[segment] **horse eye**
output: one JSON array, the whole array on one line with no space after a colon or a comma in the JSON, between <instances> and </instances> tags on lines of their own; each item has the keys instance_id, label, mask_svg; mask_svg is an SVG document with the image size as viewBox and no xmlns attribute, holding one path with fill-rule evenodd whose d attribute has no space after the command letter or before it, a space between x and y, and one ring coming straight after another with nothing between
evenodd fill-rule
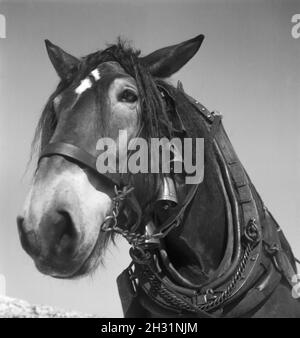
<instances>
[{"instance_id":1,"label":"horse eye","mask_svg":"<svg viewBox=\"0 0 300 338\"><path fill-rule=\"evenodd\" d=\"M136 102L138 98L136 94L131 90L126 89L126 90L123 91L120 96L120 101L129 103L133 103Z\"/></svg>"}]
</instances>

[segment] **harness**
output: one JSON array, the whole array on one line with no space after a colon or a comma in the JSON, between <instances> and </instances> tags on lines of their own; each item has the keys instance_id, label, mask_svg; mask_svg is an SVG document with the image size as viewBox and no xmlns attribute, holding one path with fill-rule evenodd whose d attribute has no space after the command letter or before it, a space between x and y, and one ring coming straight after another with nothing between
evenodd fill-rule
<instances>
[{"instance_id":1,"label":"harness","mask_svg":"<svg viewBox=\"0 0 300 338\"><path fill-rule=\"evenodd\" d=\"M59 155L80 163L94 171L113 186L115 195L112 200L112 207L110 215L106 217L101 227L103 232L116 232L125 237L131 246L130 253L133 260L129 267L123 271L117 280L124 313L126 317L137 317L147 313L155 316L212 317L244 315L264 301L276 288L284 275L290 284L295 270L282 247L279 229L272 216L262 202L234 151L221 122L222 116L216 112L209 112L201 103L186 95L181 89L180 93L186 97L204 120L209 132L209 140L212 144L216 155L220 173L224 183L224 188L231 207L231 220L234 248L231 256L227 258L227 269L205 284L199 286L189 285L182 279L172 266L161 244L162 239L171 231L181 224L186 210L193 200L198 190L198 185L192 185L182 203L174 208L172 215L161 224L149 224L145 226L145 232L140 232L140 216L130 229L118 226L118 218L124 201L129 201L139 210L138 204L132 193L133 188L124 182L121 175L102 174L97 171L95 157L75 145L61 142L51 143L46 146L40 158ZM166 88L162 88L164 93L173 98ZM181 111L175 111L180 118Z\"/></svg>"},{"instance_id":2,"label":"harness","mask_svg":"<svg viewBox=\"0 0 300 338\"><path fill-rule=\"evenodd\" d=\"M209 141L213 143L222 177L224 181L226 192L230 201L235 248L227 270L216 276L206 284L199 286L187 286L178 275L168 260L166 254L160 247L148 248L147 254L131 251L132 263L118 278L117 282L125 316L134 317L151 315L155 317L228 317L245 316L269 297L280 283L283 277L292 287L292 277L295 273L295 268L291 262L291 253L284 251L282 245L283 235L280 228L270 213L264 205L232 147L221 122L221 115L217 112L211 113L199 102L184 94L190 101L192 105L204 118L209 130ZM162 229L172 229L179 224L171 224L170 228L162 226ZM173 220L180 220L179 214L174 213ZM184 204L185 211L188 204ZM196 187L193 196L197 193ZM192 202L192 197L187 203Z\"/></svg>"}]
</instances>

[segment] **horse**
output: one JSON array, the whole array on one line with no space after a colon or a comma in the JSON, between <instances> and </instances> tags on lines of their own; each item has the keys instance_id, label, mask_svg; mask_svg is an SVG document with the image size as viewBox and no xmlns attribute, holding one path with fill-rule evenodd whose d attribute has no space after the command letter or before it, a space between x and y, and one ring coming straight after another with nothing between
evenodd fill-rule
<instances>
[{"instance_id":1,"label":"horse","mask_svg":"<svg viewBox=\"0 0 300 338\"><path fill-rule=\"evenodd\" d=\"M47 52L60 80L58 86L49 98L40 117L31 149L38 158L32 184L21 213L16 219L22 248L30 255L39 271L54 278L75 279L92 273L103 261L106 248L119 235L125 237L130 244L131 265L119 275L117 280L123 311L125 317L165 318L296 317L300 317L300 304L295 291L296 259L280 227L261 199L234 150L223 126L221 113L210 111L198 101L186 94L181 83L174 87L167 79L184 66L198 51L205 37L201 34L184 42L163 48L144 56L127 42L121 39L103 49L80 58L75 57L49 41L45 40ZM96 161L105 150L97 147L99 139L108 138L118 143L115 150L116 162L124 163L128 142L138 136L149 143L152 138L204 139L204 176L200 183L186 184L186 178L190 175L183 169L180 173L175 170L176 157L170 158L169 163L173 169L167 174L160 172L99 172ZM119 130L127 131L128 140L123 140ZM196 158L196 150L192 150L192 158Z\"/></svg>"}]
</instances>

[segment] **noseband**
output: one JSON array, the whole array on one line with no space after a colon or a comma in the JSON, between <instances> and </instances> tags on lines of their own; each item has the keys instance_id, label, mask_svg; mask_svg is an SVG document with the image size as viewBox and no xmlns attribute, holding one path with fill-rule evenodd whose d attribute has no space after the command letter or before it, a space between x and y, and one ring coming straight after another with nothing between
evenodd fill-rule
<instances>
[{"instance_id":1,"label":"noseband","mask_svg":"<svg viewBox=\"0 0 300 338\"><path fill-rule=\"evenodd\" d=\"M114 185L119 186L121 185L121 178L117 179L118 178L107 174L103 174L98 171L96 166L96 162L97 158L81 148L75 145L69 143L59 142L49 143L45 148L39 158L39 163L43 157L50 157L55 155L59 155L64 157L68 159L74 160L78 163L83 165L88 168L91 169L99 175L106 181Z\"/></svg>"}]
</instances>

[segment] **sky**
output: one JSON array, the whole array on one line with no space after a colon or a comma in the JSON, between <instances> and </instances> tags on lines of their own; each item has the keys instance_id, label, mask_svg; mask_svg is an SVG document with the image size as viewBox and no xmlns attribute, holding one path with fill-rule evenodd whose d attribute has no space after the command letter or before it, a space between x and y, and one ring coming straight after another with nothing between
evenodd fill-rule
<instances>
[{"instance_id":1,"label":"sky","mask_svg":"<svg viewBox=\"0 0 300 338\"><path fill-rule=\"evenodd\" d=\"M244 0L126 1L86 1L81 3L74 1L13 1L0 1L0 13L6 17L6 38L0 40L0 274L5 275L8 296L25 299L33 303L44 304L109 317L123 316L115 280L117 276L129 263L128 245L122 240L107 252L105 268L101 268L92 276L75 281L57 280L40 274L20 246L15 219L21 207L31 181L32 167L26 171L34 130L43 107L59 80L48 59L43 41L47 38L75 56L82 56L103 48L120 36L127 38L146 55L156 49L189 39L199 34L205 34L205 39L198 53L188 64L172 77L174 84L180 79L186 92L212 110L219 110L223 115L223 122L235 149L266 205L277 219L293 248L296 255L300 258L300 150L299 125L300 103L300 39L293 38L291 17L300 11L300 0Z\"/></svg>"}]
</instances>

